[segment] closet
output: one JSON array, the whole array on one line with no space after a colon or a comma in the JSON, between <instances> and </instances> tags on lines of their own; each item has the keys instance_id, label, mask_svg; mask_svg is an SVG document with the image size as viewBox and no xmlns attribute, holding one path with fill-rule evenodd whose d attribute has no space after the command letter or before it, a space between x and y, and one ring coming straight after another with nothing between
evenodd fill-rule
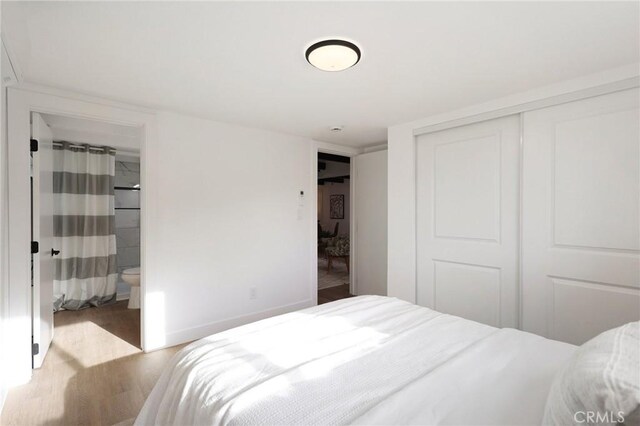
<instances>
[{"instance_id":1,"label":"closet","mask_svg":"<svg viewBox=\"0 0 640 426\"><path fill-rule=\"evenodd\" d=\"M631 89L525 112L520 114L416 136L416 299L419 304L498 327L516 327L554 339L580 344L604 330L640 318L640 117L638 89Z\"/></svg>"}]
</instances>

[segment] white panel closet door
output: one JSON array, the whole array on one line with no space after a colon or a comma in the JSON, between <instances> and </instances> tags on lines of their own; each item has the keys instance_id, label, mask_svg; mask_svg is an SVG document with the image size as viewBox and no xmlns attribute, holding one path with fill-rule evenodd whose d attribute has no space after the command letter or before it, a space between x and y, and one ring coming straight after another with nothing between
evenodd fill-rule
<instances>
[{"instance_id":1,"label":"white panel closet door","mask_svg":"<svg viewBox=\"0 0 640 426\"><path fill-rule=\"evenodd\" d=\"M634 89L524 113L523 179L523 330L579 345L602 331L640 318L640 232L640 148L639 91Z\"/></svg>"},{"instance_id":2,"label":"white panel closet door","mask_svg":"<svg viewBox=\"0 0 640 426\"><path fill-rule=\"evenodd\" d=\"M519 116L512 116L420 136L416 139L417 241L417 303L434 309L498 327L518 327L518 302L519 166Z\"/></svg>"}]
</instances>

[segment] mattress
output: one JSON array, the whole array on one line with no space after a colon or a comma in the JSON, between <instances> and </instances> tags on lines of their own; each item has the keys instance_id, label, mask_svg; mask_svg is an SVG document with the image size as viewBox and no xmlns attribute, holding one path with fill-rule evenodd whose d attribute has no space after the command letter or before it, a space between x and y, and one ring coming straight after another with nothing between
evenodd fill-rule
<instances>
[{"instance_id":1,"label":"mattress","mask_svg":"<svg viewBox=\"0 0 640 426\"><path fill-rule=\"evenodd\" d=\"M574 346L512 329L499 329L421 307L393 298L377 296L361 296L275 317L219 333L192 343L176 354L152 391L136 421L137 425L167 424L186 425L225 424L309 425L316 424L541 424L547 395L556 372L575 350Z\"/></svg>"}]
</instances>

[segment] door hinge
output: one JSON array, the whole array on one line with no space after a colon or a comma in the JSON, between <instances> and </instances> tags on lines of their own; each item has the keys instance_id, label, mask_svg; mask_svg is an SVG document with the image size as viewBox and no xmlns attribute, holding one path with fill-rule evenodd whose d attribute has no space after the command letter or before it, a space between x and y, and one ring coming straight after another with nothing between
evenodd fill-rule
<instances>
[{"instance_id":1,"label":"door hinge","mask_svg":"<svg viewBox=\"0 0 640 426\"><path fill-rule=\"evenodd\" d=\"M32 356L38 355L39 353L39 344L37 343L32 343Z\"/></svg>"},{"instance_id":2,"label":"door hinge","mask_svg":"<svg viewBox=\"0 0 640 426\"><path fill-rule=\"evenodd\" d=\"M35 241L32 241L31 244L31 253L34 254L38 253L39 251L39 242Z\"/></svg>"},{"instance_id":3,"label":"door hinge","mask_svg":"<svg viewBox=\"0 0 640 426\"><path fill-rule=\"evenodd\" d=\"M37 152L38 150L38 140L36 139L30 139L30 151L33 152Z\"/></svg>"}]
</instances>

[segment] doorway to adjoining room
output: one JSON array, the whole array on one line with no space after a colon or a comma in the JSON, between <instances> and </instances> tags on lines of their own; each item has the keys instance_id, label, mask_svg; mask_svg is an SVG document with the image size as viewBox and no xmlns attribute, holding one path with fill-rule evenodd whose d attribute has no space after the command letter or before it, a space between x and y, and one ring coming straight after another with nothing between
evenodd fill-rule
<instances>
[{"instance_id":1,"label":"doorway to adjoining room","mask_svg":"<svg viewBox=\"0 0 640 426\"><path fill-rule=\"evenodd\" d=\"M318 248L318 304L324 303L351 296L350 291L350 207L351 198L350 181L350 158L338 155L323 153L318 153L318 200L317 204Z\"/></svg>"}]
</instances>

